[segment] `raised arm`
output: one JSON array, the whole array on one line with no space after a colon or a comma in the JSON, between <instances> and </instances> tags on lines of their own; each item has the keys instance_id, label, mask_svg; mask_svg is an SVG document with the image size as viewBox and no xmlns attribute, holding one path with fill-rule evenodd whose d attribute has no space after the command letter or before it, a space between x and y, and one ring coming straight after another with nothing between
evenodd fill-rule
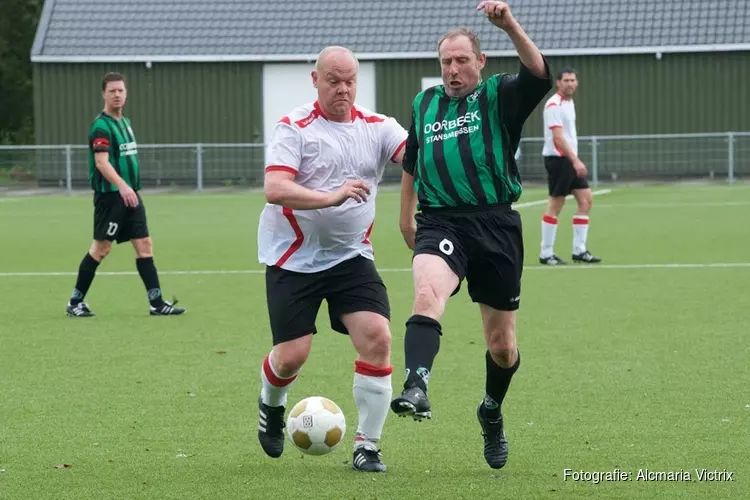
<instances>
[{"instance_id":1,"label":"raised arm","mask_svg":"<svg viewBox=\"0 0 750 500\"><path fill-rule=\"evenodd\" d=\"M533 74L539 78L545 78L549 76L541 53L525 32L521 26L513 16L510 8L507 3L498 1L481 1L476 10L483 11L490 21L496 26L504 30L512 41L520 58L522 64L528 68Z\"/></svg>"},{"instance_id":2,"label":"raised arm","mask_svg":"<svg viewBox=\"0 0 750 500\"><path fill-rule=\"evenodd\" d=\"M513 16L509 7L505 2L489 1L484 1L477 6L477 10L483 11L491 23L504 30L514 44L521 63L519 72L515 74L507 74L502 76L499 83L499 95L502 106L502 118L509 132L512 148L516 147L520 137L524 122L553 86L549 67L544 57L536 46Z\"/></svg>"}]
</instances>

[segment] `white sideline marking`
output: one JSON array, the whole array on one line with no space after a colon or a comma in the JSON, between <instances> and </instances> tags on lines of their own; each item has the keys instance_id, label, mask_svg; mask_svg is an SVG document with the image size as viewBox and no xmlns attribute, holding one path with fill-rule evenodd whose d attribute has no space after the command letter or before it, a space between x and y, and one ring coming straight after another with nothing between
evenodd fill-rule
<instances>
[{"instance_id":1,"label":"white sideline marking","mask_svg":"<svg viewBox=\"0 0 750 500\"><path fill-rule=\"evenodd\" d=\"M549 199L545 199L543 200L539 200L528 202L519 203L512 206L516 209L528 207L547 204ZM592 196L602 195L611 193L613 189L604 189L592 191ZM571 199L575 198L571 195L567 195L566 199Z\"/></svg>"},{"instance_id":2,"label":"white sideline marking","mask_svg":"<svg viewBox=\"0 0 750 500\"><path fill-rule=\"evenodd\" d=\"M697 269L720 268L750 268L750 262L726 262L724 263L682 263L628 264L572 264L560 266L533 265L524 267L524 271L553 270L585 270L607 269L611 270L644 269ZM250 270L192 270L170 271L160 271L159 275L244 275L265 274L265 269L254 269ZM77 276L77 272L0 272L0 277L44 277ZM110 276L137 276L138 272L132 271L97 272L97 276L103 275ZM412 268L382 268L377 270L382 273L396 273L411 272Z\"/></svg>"},{"instance_id":3,"label":"white sideline marking","mask_svg":"<svg viewBox=\"0 0 750 500\"><path fill-rule=\"evenodd\" d=\"M750 205L750 201L732 201L702 202L699 201L695 202L645 202L597 204L595 208L672 208L685 207L689 208L702 207L722 207L745 206Z\"/></svg>"}]
</instances>

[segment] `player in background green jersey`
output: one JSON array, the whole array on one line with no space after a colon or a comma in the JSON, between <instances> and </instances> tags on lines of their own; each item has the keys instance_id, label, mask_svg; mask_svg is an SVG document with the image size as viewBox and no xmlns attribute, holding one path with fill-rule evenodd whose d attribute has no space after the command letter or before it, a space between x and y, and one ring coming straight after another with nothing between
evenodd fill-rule
<instances>
[{"instance_id":1,"label":"player in background green jersey","mask_svg":"<svg viewBox=\"0 0 750 500\"><path fill-rule=\"evenodd\" d=\"M507 461L508 447L500 408L512 378L520 363L515 330L523 262L523 241L520 215L511 206L521 195L521 179L514 159L525 120L553 86L550 71L543 56L515 19L506 2L484 1L477 6L495 26L504 30L516 48L521 64L519 74L493 75L484 81L480 75L486 61L476 34L465 28L453 29L440 39L438 48L443 84L423 91L414 99L411 126L406 146L403 167L400 226L406 243L414 252L412 267L416 295L412 315L406 323L405 346L406 380L402 394L391 402L392 411L402 416L410 415L418 420L431 417L431 406L427 398L427 386L442 334L440 320L449 297L456 293L465 277L472 302L479 303L486 344L486 381L484 397L477 411L484 438L484 458L492 468L502 468Z\"/></svg>"},{"instance_id":2,"label":"player in background green jersey","mask_svg":"<svg viewBox=\"0 0 750 500\"><path fill-rule=\"evenodd\" d=\"M80 264L76 284L66 310L70 317L91 317L95 316L84 300L102 260L110 253L113 240L119 243L131 241L136 253L136 267L147 291L151 315L179 315L186 311L163 299L157 271L153 259L152 242L148 229L145 207L138 192L140 188L140 168L137 156L137 143L130 122L123 114L127 93L124 77L117 73L107 73L102 80L102 97L104 101L104 111L94 120L89 133L89 181L94 193L94 221L93 242Z\"/></svg>"}]
</instances>

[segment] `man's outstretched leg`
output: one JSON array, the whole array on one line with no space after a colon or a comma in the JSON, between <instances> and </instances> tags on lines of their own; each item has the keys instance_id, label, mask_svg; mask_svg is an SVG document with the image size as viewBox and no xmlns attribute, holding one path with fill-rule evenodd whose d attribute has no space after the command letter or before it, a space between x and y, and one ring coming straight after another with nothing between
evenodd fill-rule
<instances>
[{"instance_id":1,"label":"man's outstretched leg","mask_svg":"<svg viewBox=\"0 0 750 500\"><path fill-rule=\"evenodd\" d=\"M413 261L413 271L415 287L415 298L412 316L406 321L405 350L406 378L402 394L391 402L391 409L400 416L411 416L418 421L424 418L431 418L431 406L427 397L427 387L434 360L439 352L442 329L439 321L444 311L447 302L452 293L459 286L459 279L442 257L430 254L417 254ZM452 255L454 248L452 242L449 250Z\"/></svg>"},{"instance_id":2,"label":"man's outstretched leg","mask_svg":"<svg viewBox=\"0 0 750 500\"><path fill-rule=\"evenodd\" d=\"M361 311L342 315L341 320L345 326L358 353L358 358L355 362L353 389L354 400L358 410L358 420L357 429L354 439L354 448L352 462L352 469L368 472L384 472L387 468L381 460L379 445L392 394L392 367L390 361L391 336L387 318L377 313L366 311Z\"/></svg>"},{"instance_id":3,"label":"man's outstretched leg","mask_svg":"<svg viewBox=\"0 0 750 500\"><path fill-rule=\"evenodd\" d=\"M89 250L80 263L75 287L66 309L67 315L73 317L94 317L95 315L84 301L90 287L95 277L96 271L100 263L111 252L111 241L100 241L94 240Z\"/></svg>"},{"instance_id":4,"label":"man's outstretched leg","mask_svg":"<svg viewBox=\"0 0 750 500\"><path fill-rule=\"evenodd\" d=\"M313 335L309 334L300 338L277 344L269 354L264 359L261 365L261 393L258 401L259 411L258 438L262 448L267 455L275 459L281 456L284 446L285 410L287 402L287 394L309 354Z\"/></svg>"},{"instance_id":5,"label":"man's outstretched leg","mask_svg":"<svg viewBox=\"0 0 750 500\"><path fill-rule=\"evenodd\" d=\"M517 348L515 328L516 320L516 311L502 311L480 304L487 348L486 355L486 385L485 396L477 411L478 418L483 431L484 443L484 457L489 466L497 470L506 464L508 456L508 444L504 428L501 407L509 388L511 380L520 365L520 353Z\"/></svg>"}]
</instances>

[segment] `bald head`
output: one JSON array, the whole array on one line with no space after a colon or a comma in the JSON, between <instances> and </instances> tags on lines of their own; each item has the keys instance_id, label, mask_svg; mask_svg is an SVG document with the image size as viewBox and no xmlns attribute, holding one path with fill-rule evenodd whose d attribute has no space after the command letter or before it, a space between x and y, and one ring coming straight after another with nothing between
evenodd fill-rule
<instances>
[{"instance_id":1,"label":"bald head","mask_svg":"<svg viewBox=\"0 0 750 500\"><path fill-rule=\"evenodd\" d=\"M357 71L358 67L358 61L350 49L340 46L328 46L319 53L315 66L316 71L320 73L328 69L331 65L342 66L353 66Z\"/></svg>"},{"instance_id":2,"label":"bald head","mask_svg":"<svg viewBox=\"0 0 750 500\"><path fill-rule=\"evenodd\" d=\"M356 97L358 62L351 50L340 46L329 46L321 51L316 62L315 69L312 73L313 86L318 90L318 102L328 119L338 121L351 121L352 107Z\"/></svg>"}]
</instances>

